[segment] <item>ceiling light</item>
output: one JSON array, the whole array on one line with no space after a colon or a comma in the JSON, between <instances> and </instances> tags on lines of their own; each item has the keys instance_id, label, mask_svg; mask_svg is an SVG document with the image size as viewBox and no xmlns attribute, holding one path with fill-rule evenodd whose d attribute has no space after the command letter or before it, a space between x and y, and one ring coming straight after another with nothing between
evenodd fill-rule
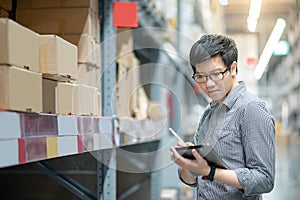
<instances>
[{"instance_id":1,"label":"ceiling light","mask_svg":"<svg viewBox=\"0 0 300 200\"><path fill-rule=\"evenodd\" d=\"M281 18L278 18L271 34L260 57L259 61L254 71L254 75L256 79L260 79L262 76L267 67L269 61L272 55L274 47L278 42L285 28L286 24L285 20Z\"/></svg>"},{"instance_id":2,"label":"ceiling light","mask_svg":"<svg viewBox=\"0 0 300 200\"><path fill-rule=\"evenodd\" d=\"M247 19L247 26L249 31L251 32L255 32L257 24L257 20L255 19L251 19L249 16Z\"/></svg>"},{"instance_id":3,"label":"ceiling light","mask_svg":"<svg viewBox=\"0 0 300 200\"><path fill-rule=\"evenodd\" d=\"M251 0L250 8L249 11L249 15L251 18L258 19L260 14L262 2L262 0Z\"/></svg>"},{"instance_id":4,"label":"ceiling light","mask_svg":"<svg viewBox=\"0 0 300 200\"><path fill-rule=\"evenodd\" d=\"M251 32L254 32L256 29L257 21L259 17L261 9L262 1L263 0L251 0L249 12L249 15L247 19L248 30Z\"/></svg>"}]
</instances>

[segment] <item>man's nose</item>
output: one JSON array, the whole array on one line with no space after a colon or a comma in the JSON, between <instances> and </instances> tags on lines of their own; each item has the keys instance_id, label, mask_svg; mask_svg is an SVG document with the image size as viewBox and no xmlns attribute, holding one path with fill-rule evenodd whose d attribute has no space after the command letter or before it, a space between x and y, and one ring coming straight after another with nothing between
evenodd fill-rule
<instances>
[{"instance_id":1,"label":"man's nose","mask_svg":"<svg viewBox=\"0 0 300 200\"><path fill-rule=\"evenodd\" d=\"M211 87L215 85L215 82L213 81L208 77L207 76L206 85L207 87Z\"/></svg>"}]
</instances>

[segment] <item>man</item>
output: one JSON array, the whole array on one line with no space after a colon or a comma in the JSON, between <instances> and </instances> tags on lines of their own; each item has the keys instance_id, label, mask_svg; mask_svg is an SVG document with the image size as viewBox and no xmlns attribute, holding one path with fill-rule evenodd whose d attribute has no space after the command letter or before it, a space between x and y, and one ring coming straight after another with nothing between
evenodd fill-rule
<instances>
[{"instance_id":1,"label":"man","mask_svg":"<svg viewBox=\"0 0 300 200\"><path fill-rule=\"evenodd\" d=\"M230 38L220 35L203 35L192 47L190 53L190 63L194 72L193 78L198 83L201 88L212 100L202 115L199 125L194 137L194 144L190 143L179 143L178 146L183 146L198 145L202 143L209 143L219 155L228 167L229 169L216 168L208 165L207 161L201 157L195 149L192 150L193 156L197 159L193 160L184 158L177 153L174 147L171 147L171 158L179 167L179 177L185 183L191 186L197 187L197 200L203 199L216 200L262 199L262 193L270 192L274 188L275 166L275 152L274 135L275 137L274 119L266 107L265 103L253 95L246 91L245 83L237 81L237 63L238 53L235 42Z\"/></svg>"}]
</instances>

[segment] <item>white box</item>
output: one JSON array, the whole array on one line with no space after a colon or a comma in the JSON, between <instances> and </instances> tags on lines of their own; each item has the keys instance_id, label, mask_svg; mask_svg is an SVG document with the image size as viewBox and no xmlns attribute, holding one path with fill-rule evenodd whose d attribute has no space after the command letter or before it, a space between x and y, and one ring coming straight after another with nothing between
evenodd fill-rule
<instances>
[{"instance_id":1,"label":"white box","mask_svg":"<svg viewBox=\"0 0 300 200\"><path fill-rule=\"evenodd\" d=\"M48 74L56 74L60 75L69 76L73 78L76 76L77 70L77 47L56 35L40 35L39 38L40 52L39 56L40 72Z\"/></svg>"},{"instance_id":2,"label":"white box","mask_svg":"<svg viewBox=\"0 0 300 200\"><path fill-rule=\"evenodd\" d=\"M0 65L0 108L2 109L22 111L42 112L42 74L23 69L11 66Z\"/></svg>"},{"instance_id":3,"label":"white box","mask_svg":"<svg viewBox=\"0 0 300 200\"><path fill-rule=\"evenodd\" d=\"M15 66L20 67L24 67L28 68L33 71L39 72L39 47L38 34L27 28L7 18L0 18L0 50L1 48L0 55L0 64L6 64Z\"/></svg>"}]
</instances>

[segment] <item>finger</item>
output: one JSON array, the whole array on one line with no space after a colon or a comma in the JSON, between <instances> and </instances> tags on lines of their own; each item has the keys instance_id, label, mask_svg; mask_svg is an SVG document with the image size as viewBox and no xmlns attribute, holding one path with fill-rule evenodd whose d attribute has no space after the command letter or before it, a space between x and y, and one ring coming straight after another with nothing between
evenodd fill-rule
<instances>
[{"instance_id":1,"label":"finger","mask_svg":"<svg viewBox=\"0 0 300 200\"><path fill-rule=\"evenodd\" d=\"M171 154L171 158L173 161L177 160L180 156L174 147L170 147Z\"/></svg>"},{"instance_id":2,"label":"finger","mask_svg":"<svg viewBox=\"0 0 300 200\"><path fill-rule=\"evenodd\" d=\"M179 141L177 144L177 146L187 146L186 143Z\"/></svg>"},{"instance_id":3,"label":"finger","mask_svg":"<svg viewBox=\"0 0 300 200\"><path fill-rule=\"evenodd\" d=\"M176 163L177 165L181 166L186 162L188 161L185 161L189 159L186 159L179 154L174 147L170 147L171 153L171 157L172 161Z\"/></svg>"},{"instance_id":4,"label":"finger","mask_svg":"<svg viewBox=\"0 0 300 200\"><path fill-rule=\"evenodd\" d=\"M192 153L194 157L195 157L197 161L203 161L203 158L196 149L192 149Z\"/></svg>"},{"instance_id":5,"label":"finger","mask_svg":"<svg viewBox=\"0 0 300 200\"><path fill-rule=\"evenodd\" d=\"M186 142L186 144L185 142L186 146L196 146L194 144L190 142Z\"/></svg>"}]
</instances>

